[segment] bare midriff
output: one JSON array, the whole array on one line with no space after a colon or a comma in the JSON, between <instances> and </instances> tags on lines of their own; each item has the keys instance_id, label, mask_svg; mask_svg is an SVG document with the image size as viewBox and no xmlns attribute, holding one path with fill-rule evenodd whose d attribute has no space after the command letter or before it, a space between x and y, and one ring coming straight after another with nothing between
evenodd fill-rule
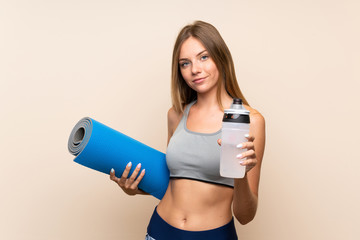
<instances>
[{"instance_id":1,"label":"bare midriff","mask_svg":"<svg viewBox=\"0 0 360 240\"><path fill-rule=\"evenodd\" d=\"M218 228L225 225L231 221L232 217L231 205L233 194L233 188L217 184L213 184L194 180L184 179L177 179L171 178L167 191L157 207L157 212L167 223L176 228L189 231L201 231Z\"/></svg>"}]
</instances>

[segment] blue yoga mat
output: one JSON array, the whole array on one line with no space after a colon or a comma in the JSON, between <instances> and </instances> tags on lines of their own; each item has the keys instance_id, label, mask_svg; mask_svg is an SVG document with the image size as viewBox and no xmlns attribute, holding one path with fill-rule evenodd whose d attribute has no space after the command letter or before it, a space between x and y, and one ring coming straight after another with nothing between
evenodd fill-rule
<instances>
[{"instance_id":1,"label":"blue yoga mat","mask_svg":"<svg viewBox=\"0 0 360 240\"><path fill-rule=\"evenodd\" d=\"M169 171L166 164L165 154L109 127L86 116L76 124L71 133L68 142L68 150L76 157L73 161L90 168L109 175L111 168L115 168L115 173L117 177L121 176L127 164L132 161L132 168L129 174L130 177L137 164L141 162L142 168L147 170L138 187L142 190L161 200L165 192L169 182Z\"/></svg>"}]
</instances>

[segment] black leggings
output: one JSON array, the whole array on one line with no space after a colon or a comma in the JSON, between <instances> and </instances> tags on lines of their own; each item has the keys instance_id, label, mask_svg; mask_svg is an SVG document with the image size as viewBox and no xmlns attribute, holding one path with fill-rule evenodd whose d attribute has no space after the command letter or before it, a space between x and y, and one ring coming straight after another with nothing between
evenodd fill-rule
<instances>
[{"instance_id":1,"label":"black leggings","mask_svg":"<svg viewBox=\"0 0 360 240\"><path fill-rule=\"evenodd\" d=\"M221 227L214 229L202 231L187 231L176 228L170 225L164 220L159 216L155 208L154 212L150 220L147 230L147 234L144 240L238 240L235 227L233 219L225 225Z\"/></svg>"}]
</instances>

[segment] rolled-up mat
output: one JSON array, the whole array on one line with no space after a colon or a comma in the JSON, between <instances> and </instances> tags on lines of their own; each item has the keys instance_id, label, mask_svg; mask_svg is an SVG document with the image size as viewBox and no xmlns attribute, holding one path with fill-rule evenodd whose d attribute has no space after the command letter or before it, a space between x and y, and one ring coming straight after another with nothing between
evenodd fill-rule
<instances>
[{"instance_id":1,"label":"rolled-up mat","mask_svg":"<svg viewBox=\"0 0 360 240\"><path fill-rule=\"evenodd\" d=\"M146 172L138 187L142 190L150 194L159 199L163 197L167 188L169 180L169 171L166 163L165 154L109 127L86 116L76 124L71 133L68 142L68 150L76 157L74 161L80 164L95 170L108 174L110 173L111 168L114 168L116 176L120 178L128 162L132 162L132 168L129 174L130 177L137 164L141 163L142 169L146 169Z\"/></svg>"}]
</instances>

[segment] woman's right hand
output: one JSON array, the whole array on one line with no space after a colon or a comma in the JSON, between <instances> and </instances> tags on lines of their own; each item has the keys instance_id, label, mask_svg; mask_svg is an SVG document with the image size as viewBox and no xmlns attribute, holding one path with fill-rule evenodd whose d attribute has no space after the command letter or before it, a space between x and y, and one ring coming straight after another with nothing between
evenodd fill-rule
<instances>
[{"instance_id":1,"label":"woman's right hand","mask_svg":"<svg viewBox=\"0 0 360 240\"><path fill-rule=\"evenodd\" d=\"M132 164L133 163L129 162L126 167L120 179L115 176L115 170L111 168L110 175L110 179L117 183L126 194L131 195L141 194L145 194L143 191L138 188L138 185L144 176L145 174L145 170L144 168L140 173L141 165L141 163L139 163L135 169L130 177L128 178L129 173L131 169Z\"/></svg>"}]
</instances>

